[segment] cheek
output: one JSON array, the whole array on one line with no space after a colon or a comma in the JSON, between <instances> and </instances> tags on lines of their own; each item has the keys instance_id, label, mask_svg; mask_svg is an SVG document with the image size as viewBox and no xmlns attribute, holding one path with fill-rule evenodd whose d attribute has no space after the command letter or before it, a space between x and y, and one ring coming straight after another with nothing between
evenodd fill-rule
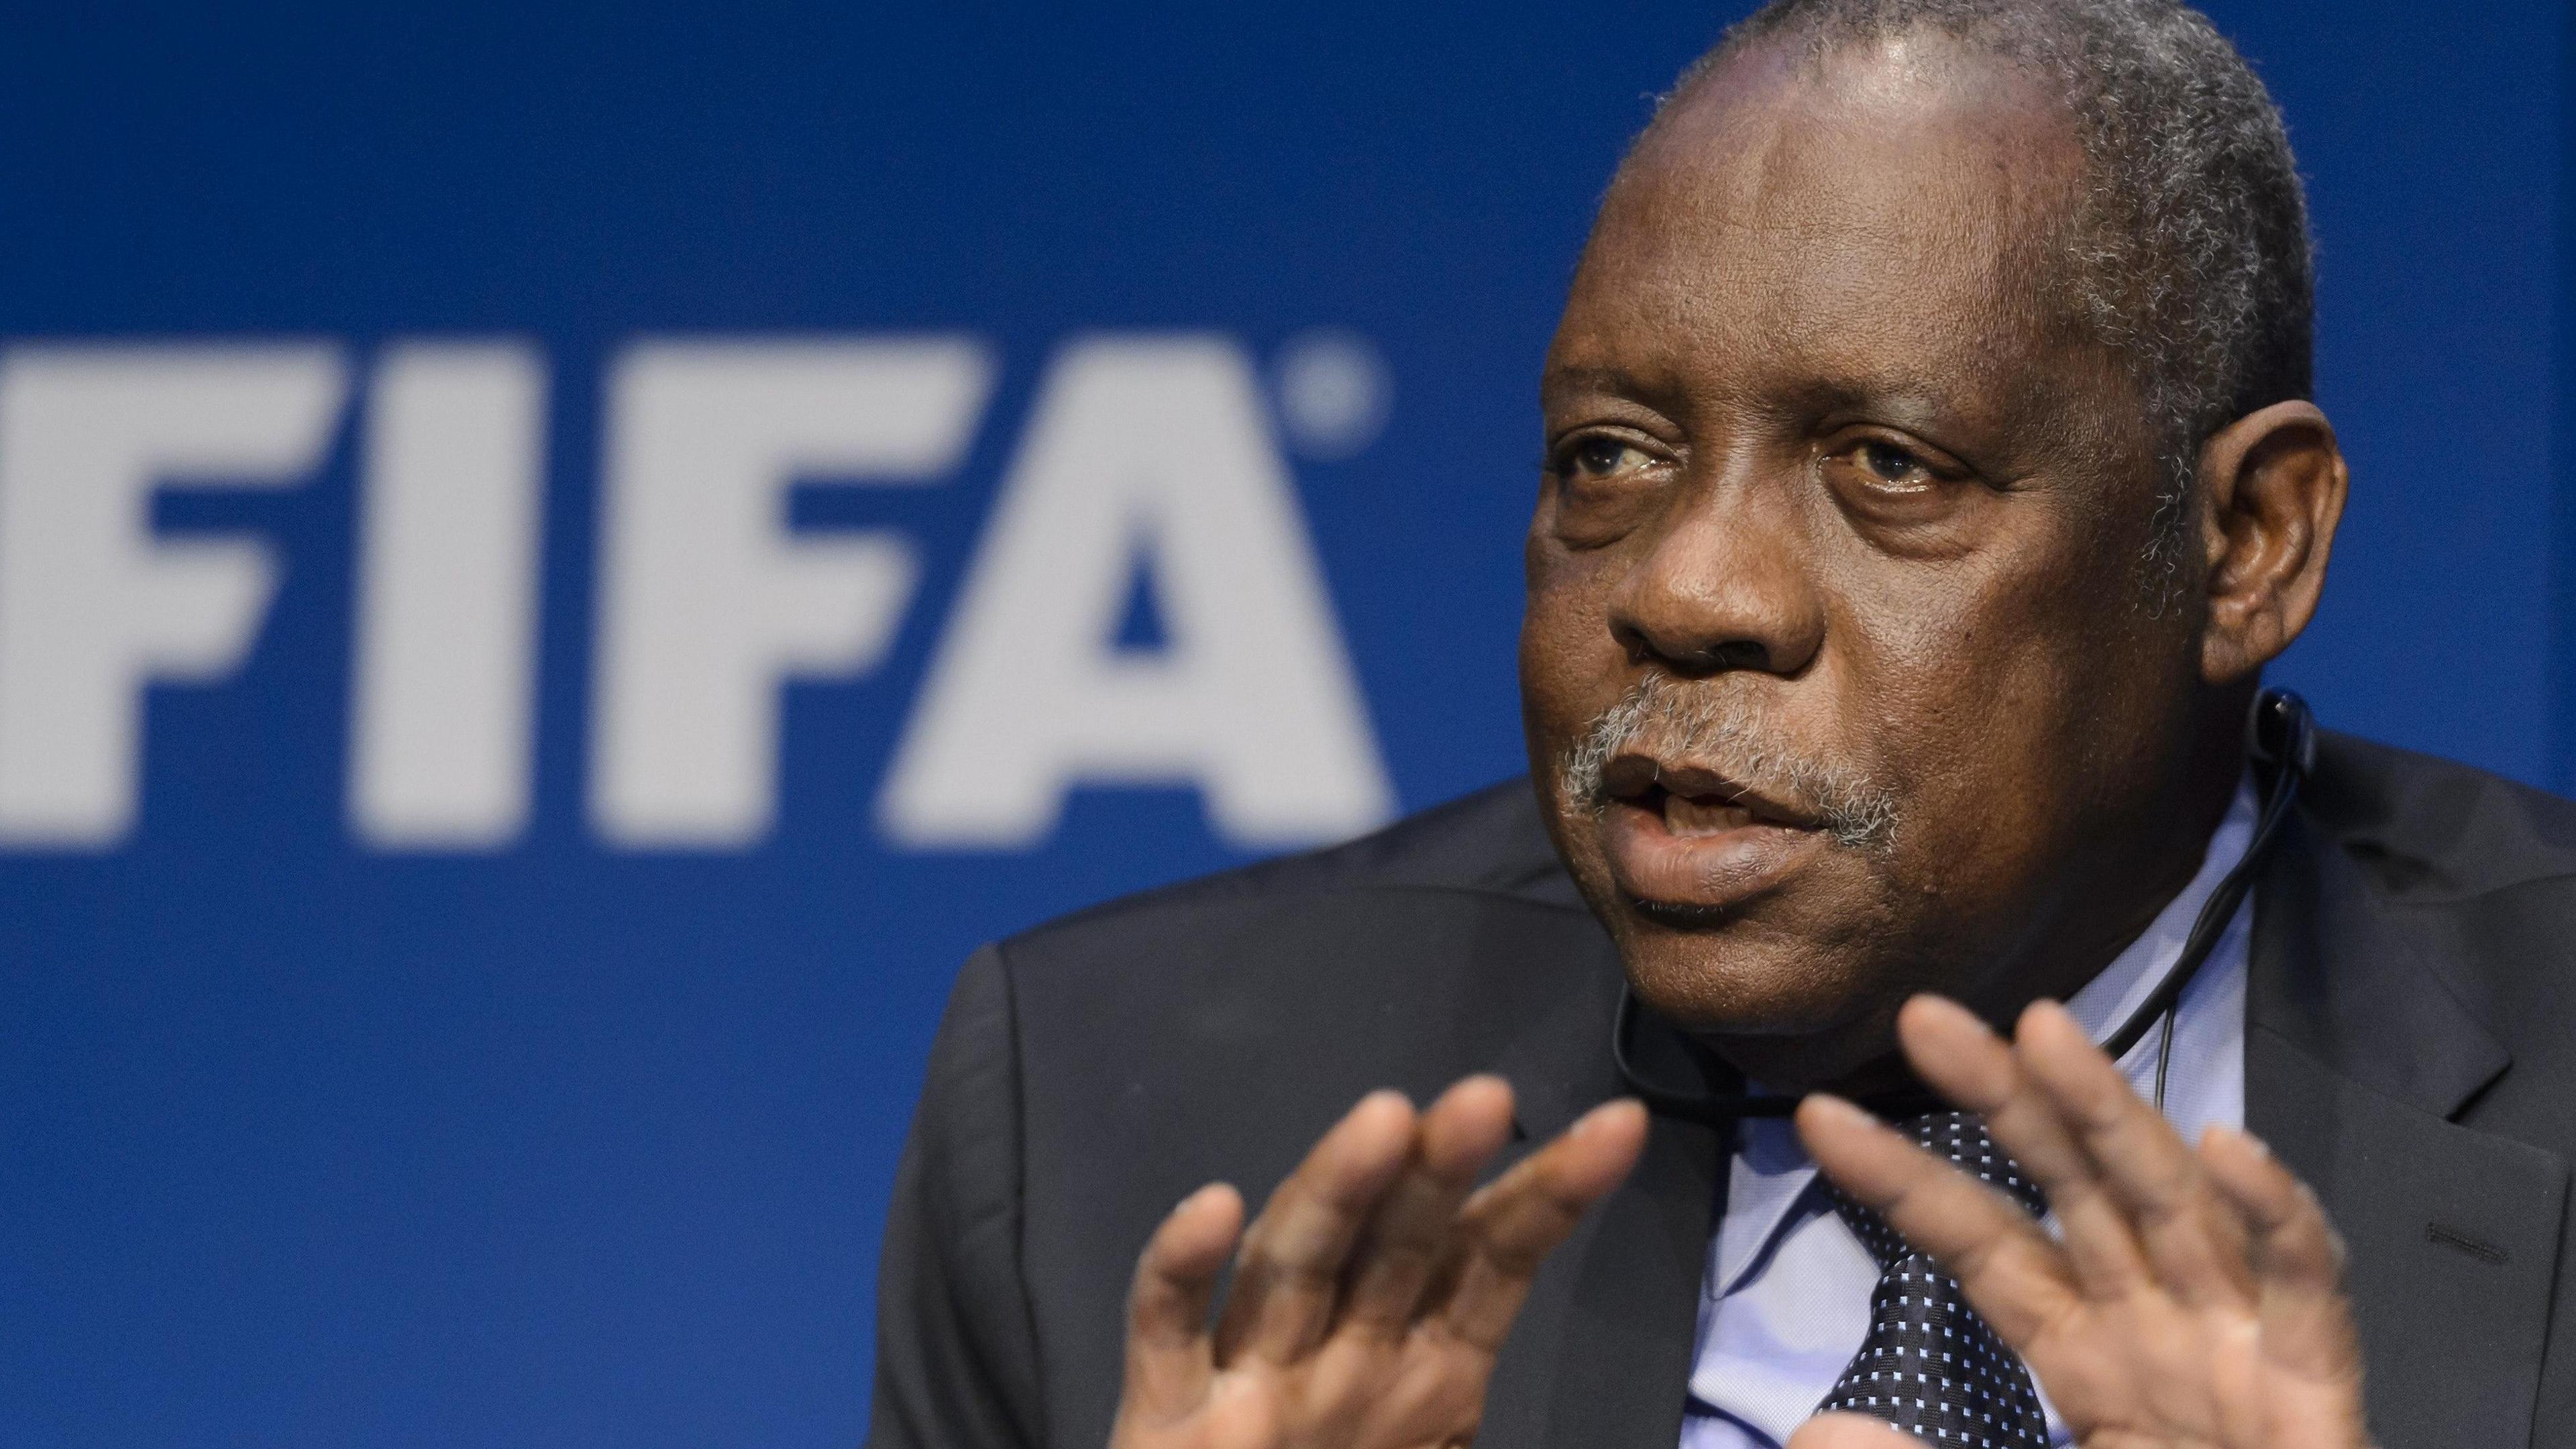
<instances>
[{"instance_id":1,"label":"cheek","mask_svg":"<svg viewBox=\"0 0 2576 1449\"><path fill-rule=\"evenodd\" d=\"M1909 813L1899 838L1900 871L1910 887L1969 914L2025 909L2036 883L2052 874L2047 862L2084 848L2083 835L2101 820L2099 781L2121 771L2133 738L2156 728L2137 686L2156 672L2152 645L2134 628L2134 607L2116 586L2087 587L2076 564L2032 568L2026 557L2018 570L1957 569L1938 584L1855 606L1853 669L1875 747Z\"/></svg>"},{"instance_id":2,"label":"cheek","mask_svg":"<svg viewBox=\"0 0 2576 1449\"><path fill-rule=\"evenodd\" d=\"M1607 624L1607 593L1611 576L1603 554L1570 555L1534 537L1528 549L1526 601L1519 656L1525 714L1537 748L1543 733L1551 745L1579 729L1613 701L1620 683L1622 657Z\"/></svg>"}]
</instances>

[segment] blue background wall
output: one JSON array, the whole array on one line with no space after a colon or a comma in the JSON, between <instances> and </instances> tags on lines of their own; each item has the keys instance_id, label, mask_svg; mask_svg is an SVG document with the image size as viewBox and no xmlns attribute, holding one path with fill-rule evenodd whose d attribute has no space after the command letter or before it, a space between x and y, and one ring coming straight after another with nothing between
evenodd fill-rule
<instances>
[{"instance_id":1,"label":"blue background wall","mask_svg":"<svg viewBox=\"0 0 2576 1449\"><path fill-rule=\"evenodd\" d=\"M1535 470L1534 371L1593 199L1653 93L1738 11L1735 5L1187 7L1066 15L1051 7L20 7L0 56L0 336L75 340L325 338L364 362L388 338L510 335L551 365L533 817L501 849L431 855L366 849L345 820L356 422L302 488L162 497L155 526L267 538L284 582L246 663L223 679L149 694L139 824L107 849L0 854L0 1444L847 1445L862 1433L880 1211L932 1026L955 964L978 941L1095 899L1236 861L1188 789L1088 789L1035 850L907 853L886 843L871 802L1049 358L1070 337L1105 330L1211 329L1265 360L1306 328L1345 328L1382 354L1393 389L1385 431L1348 459L1287 454L1385 763L1407 809L1515 771L1516 546ZM2569 778L2552 678L2553 374L2563 16L2555 4L2233 0L2211 7L2276 88L2311 180L2321 252L2321 399L2343 428L2357 478L2325 614L2281 672L2338 724L2551 785ZM1000 372L966 464L933 488L800 493L796 527L900 529L925 563L889 657L865 677L787 692L777 828L745 850L633 853L601 842L584 811L604 365L635 334L932 333L983 338Z\"/></svg>"}]
</instances>

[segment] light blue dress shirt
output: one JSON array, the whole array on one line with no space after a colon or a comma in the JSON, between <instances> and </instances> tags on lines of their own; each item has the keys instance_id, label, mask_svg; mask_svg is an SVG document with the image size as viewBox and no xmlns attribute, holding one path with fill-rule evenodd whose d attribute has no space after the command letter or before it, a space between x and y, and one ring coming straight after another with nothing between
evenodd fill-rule
<instances>
[{"instance_id":1,"label":"light blue dress shirt","mask_svg":"<svg viewBox=\"0 0 2576 1449\"><path fill-rule=\"evenodd\" d=\"M1760 1118L1742 1123L1724 1211L1709 1253L1680 1449L1777 1449L1822 1401L1863 1343L1879 1271L1873 1258L1823 1199L1817 1172L1786 1120ZM2164 1113L2190 1141L2209 1123L2243 1125L2245 997L2252 903L2249 897L2179 1002ZM2194 879L2119 956L2067 1004L2097 1042L2116 1031L2169 974L2205 901L2245 853L2258 813L2250 782L2241 786ZM2161 1034L2152 1029L2119 1064L2141 1096L2151 1096ZM2053 1445L2072 1439L2042 1388Z\"/></svg>"}]
</instances>

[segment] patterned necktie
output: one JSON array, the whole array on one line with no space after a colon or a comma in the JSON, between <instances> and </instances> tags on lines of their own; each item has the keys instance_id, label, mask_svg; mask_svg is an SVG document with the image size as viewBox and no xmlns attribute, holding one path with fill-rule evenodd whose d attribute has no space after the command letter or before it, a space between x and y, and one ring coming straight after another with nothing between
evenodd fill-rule
<instances>
[{"instance_id":1,"label":"patterned necktie","mask_svg":"<svg viewBox=\"0 0 2576 1449\"><path fill-rule=\"evenodd\" d=\"M1957 1281L1891 1230L1879 1216L1827 1184L1828 1199L1881 1267L1867 1339L1818 1410L1854 1412L1883 1420L1928 1441L1977 1449L2047 1449L2048 1433L2033 1381L2020 1359L1969 1305ZM2045 1210L2042 1194L1994 1144L1978 1116L1947 1110L1893 1124L1917 1142L2016 1199L2035 1215Z\"/></svg>"}]
</instances>

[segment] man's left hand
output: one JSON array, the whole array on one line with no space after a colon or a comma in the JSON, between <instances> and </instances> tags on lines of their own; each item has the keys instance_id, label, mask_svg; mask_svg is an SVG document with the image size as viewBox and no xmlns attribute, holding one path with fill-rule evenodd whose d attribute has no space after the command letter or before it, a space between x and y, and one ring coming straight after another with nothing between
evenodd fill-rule
<instances>
[{"instance_id":1,"label":"man's left hand","mask_svg":"<svg viewBox=\"0 0 2576 1449\"><path fill-rule=\"evenodd\" d=\"M1993 1138L2045 1192L2064 1236L2054 1239L2015 1203L1835 1097L1812 1096L1797 1113L1798 1131L1826 1175L1956 1276L1970 1302L2028 1365L2082 1446L2100 1449L2359 1449L2369 1443L2362 1405L2359 1342L2341 1285L2342 1248L2312 1193L2248 1134L2212 1126L2195 1149L2137 1095L2064 1008L2044 1002L2025 1012L2010 1043L1954 1003L1920 996L1900 1013L1899 1040L1919 1076L1956 1106L1983 1115ZM1871 1419L1829 1414L1801 1428L1787 1449L1920 1449L1920 1442Z\"/></svg>"}]
</instances>

